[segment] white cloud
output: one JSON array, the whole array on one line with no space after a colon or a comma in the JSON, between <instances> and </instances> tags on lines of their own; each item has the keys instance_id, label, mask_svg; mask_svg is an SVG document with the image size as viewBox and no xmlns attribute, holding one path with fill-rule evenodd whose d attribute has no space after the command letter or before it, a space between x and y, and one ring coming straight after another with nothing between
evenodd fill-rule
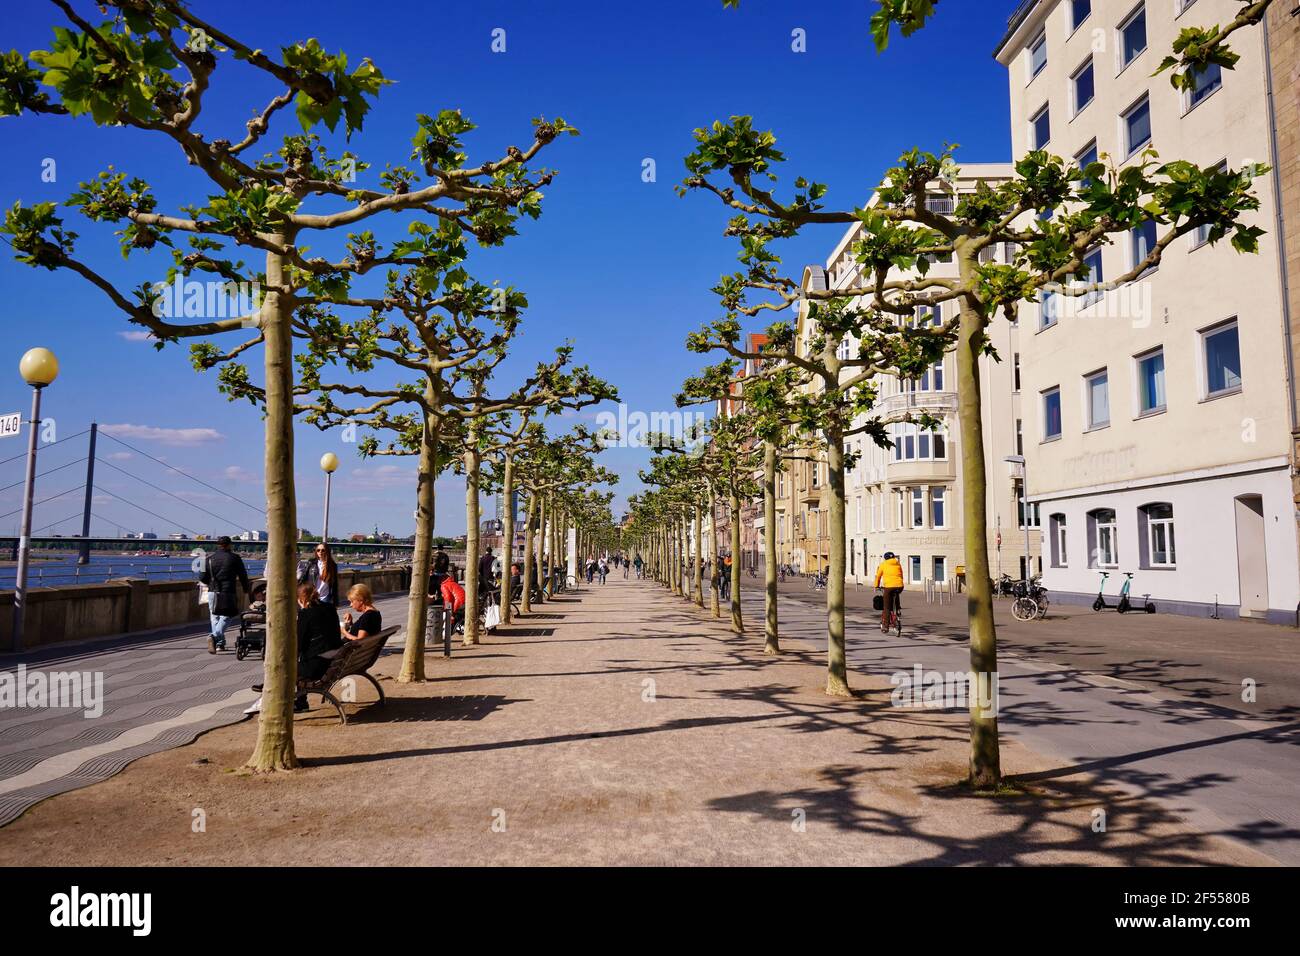
<instances>
[{"instance_id":1,"label":"white cloud","mask_svg":"<svg viewBox=\"0 0 1300 956\"><path fill-rule=\"evenodd\" d=\"M224 440L225 436L216 430L209 428L166 428L134 424L123 423L101 425L100 429L103 433L115 437L157 442L173 446L196 446Z\"/></svg>"},{"instance_id":2,"label":"white cloud","mask_svg":"<svg viewBox=\"0 0 1300 956\"><path fill-rule=\"evenodd\" d=\"M348 487L352 489L380 490L401 487L409 487L414 491L416 484L416 470L412 467L404 467L393 464L386 464L376 466L353 468L347 476Z\"/></svg>"},{"instance_id":3,"label":"white cloud","mask_svg":"<svg viewBox=\"0 0 1300 956\"><path fill-rule=\"evenodd\" d=\"M151 332L143 330L130 330L126 331L120 331L117 333L120 337L129 342L135 342L154 341L155 337Z\"/></svg>"},{"instance_id":4,"label":"white cloud","mask_svg":"<svg viewBox=\"0 0 1300 956\"><path fill-rule=\"evenodd\" d=\"M224 477L229 480L239 482L260 482L260 477L238 465L230 465L224 471Z\"/></svg>"},{"instance_id":5,"label":"white cloud","mask_svg":"<svg viewBox=\"0 0 1300 956\"><path fill-rule=\"evenodd\" d=\"M118 451L108 454L107 459L114 461L124 461L132 459L135 456L130 452Z\"/></svg>"}]
</instances>

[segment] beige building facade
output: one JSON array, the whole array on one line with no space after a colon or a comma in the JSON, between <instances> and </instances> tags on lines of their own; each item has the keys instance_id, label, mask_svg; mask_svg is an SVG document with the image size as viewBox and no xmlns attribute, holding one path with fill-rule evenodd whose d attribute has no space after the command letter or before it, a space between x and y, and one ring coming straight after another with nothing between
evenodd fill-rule
<instances>
[{"instance_id":1,"label":"beige building facade","mask_svg":"<svg viewBox=\"0 0 1300 956\"><path fill-rule=\"evenodd\" d=\"M963 484L959 448L955 358L950 354L916 381L880 376L878 403L867 416L890 421L892 448L882 448L865 436L850 437L845 446L857 459L846 475L847 581L871 587L882 556L891 550L901 558L907 589L953 585L966 565L962 523ZM1020 329L999 318L990 330L997 358L984 357L981 366L986 459L988 463L989 560L993 575L1024 576L1026 539L1020 483L1003 459L1020 453L1020 396L1017 388ZM805 571L824 570L829 562L827 475L824 457L804 449L797 452L777 480L778 559ZM825 265L806 269L804 287L814 290L850 288L864 283L851 251L862 227L851 227L832 251ZM961 168L951 190L936 184L928 201L937 211L951 212L961 193L974 190L979 181L994 182L1010 177L1009 164L972 164ZM1039 573L1041 544L1035 508L1030 507L1028 543L1031 571ZM919 308L913 321L939 323L952 317L955 302ZM943 420L943 426L930 431L903 420L925 412ZM799 313L797 335L802 344L813 334L805 308ZM955 265L938 261L930 268L931 276L955 275ZM990 259L1005 259L1001 248L991 251Z\"/></svg>"},{"instance_id":2,"label":"beige building facade","mask_svg":"<svg viewBox=\"0 0 1300 956\"><path fill-rule=\"evenodd\" d=\"M1104 578L1111 602L1128 574L1136 599L1147 593L1160 611L1294 621L1300 601L1295 490L1295 402L1293 340L1277 172L1256 179L1261 209L1248 220L1266 231L1258 255L1238 255L1225 241L1211 246L1204 235L1185 236L1167 250L1159 267L1134 282L1088 298L1048 297L1022 314L1019 346L1022 414L1030 497L1038 506L1046 538L1045 585L1060 598L1091 601ZM1275 90L1266 30L1249 28L1234 34L1231 45L1241 58L1234 71L1207 70L1192 92L1173 89L1166 74L1151 76L1183 27L1228 22L1241 8L1236 0L1038 0L1019 7L996 54L1009 72L1013 158L1038 148L1085 163L1104 156L1118 166L1138 162L1146 149L1204 166L1266 163L1295 177L1293 118L1289 161L1278 153L1272 104L1279 91L1295 107L1295 20L1284 16L1290 3L1275 4L1276 33L1289 30L1290 89ZM1144 258L1158 230L1152 224L1099 247L1089 257L1094 282L1121 276Z\"/></svg>"}]
</instances>

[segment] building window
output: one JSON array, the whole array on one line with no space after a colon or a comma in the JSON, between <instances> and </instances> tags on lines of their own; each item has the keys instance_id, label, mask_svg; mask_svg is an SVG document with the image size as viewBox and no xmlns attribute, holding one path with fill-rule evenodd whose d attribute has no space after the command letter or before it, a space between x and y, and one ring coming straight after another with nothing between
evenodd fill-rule
<instances>
[{"instance_id":1,"label":"building window","mask_svg":"<svg viewBox=\"0 0 1300 956\"><path fill-rule=\"evenodd\" d=\"M924 489L917 487L911 489L911 515L913 528L924 528Z\"/></svg>"},{"instance_id":2,"label":"building window","mask_svg":"<svg viewBox=\"0 0 1300 956\"><path fill-rule=\"evenodd\" d=\"M909 563L910 579L913 584L920 584L922 581L922 561L920 556L913 555L909 557Z\"/></svg>"},{"instance_id":3,"label":"building window","mask_svg":"<svg viewBox=\"0 0 1300 956\"><path fill-rule=\"evenodd\" d=\"M1130 231L1130 241L1131 269L1136 269L1151 253L1155 248L1158 241L1157 234L1157 223L1151 219L1147 219L1139 226ZM1139 278L1146 275L1158 266L1152 265L1141 274Z\"/></svg>"},{"instance_id":4,"label":"building window","mask_svg":"<svg viewBox=\"0 0 1300 956\"><path fill-rule=\"evenodd\" d=\"M1090 568L1114 568L1118 566L1118 549L1116 513L1113 509L1097 509L1088 513L1089 536L1091 547Z\"/></svg>"},{"instance_id":5,"label":"building window","mask_svg":"<svg viewBox=\"0 0 1300 956\"><path fill-rule=\"evenodd\" d=\"M1198 227L1193 233L1192 249L1196 249L1210 241L1211 226L1207 224ZM1218 164L1215 170L1216 174L1223 175L1228 172L1228 166L1225 159Z\"/></svg>"},{"instance_id":6,"label":"building window","mask_svg":"<svg viewBox=\"0 0 1300 956\"><path fill-rule=\"evenodd\" d=\"M1210 63L1205 70L1192 73L1193 87L1186 92L1187 100L1186 111L1189 111L1220 88L1222 84L1221 68L1218 64Z\"/></svg>"},{"instance_id":7,"label":"building window","mask_svg":"<svg viewBox=\"0 0 1300 956\"><path fill-rule=\"evenodd\" d=\"M922 429L916 423L895 423L891 428L891 439L893 443L893 461L929 460L940 461L946 460L946 433L942 428L931 431Z\"/></svg>"},{"instance_id":8,"label":"building window","mask_svg":"<svg viewBox=\"0 0 1300 956\"><path fill-rule=\"evenodd\" d=\"M1099 160L1099 150L1095 139L1075 156L1076 162L1081 169L1085 169L1090 165L1097 163ZM1091 181L1084 179L1085 184Z\"/></svg>"},{"instance_id":9,"label":"building window","mask_svg":"<svg viewBox=\"0 0 1300 956\"><path fill-rule=\"evenodd\" d=\"M1040 111L1031 118L1031 138L1034 149L1044 149L1050 140L1051 129L1050 124L1050 109L1048 105L1044 105Z\"/></svg>"},{"instance_id":10,"label":"building window","mask_svg":"<svg viewBox=\"0 0 1300 956\"><path fill-rule=\"evenodd\" d=\"M1077 29L1091 14L1091 0L1072 0L1071 5L1071 32Z\"/></svg>"},{"instance_id":11,"label":"building window","mask_svg":"<svg viewBox=\"0 0 1300 956\"><path fill-rule=\"evenodd\" d=\"M1038 36L1034 42L1030 44L1028 52L1029 58L1029 64L1030 80L1036 77L1047 66L1047 43L1045 33Z\"/></svg>"},{"instance_id":12,"label":"building window","mask_svg":"<svg viewBox=\"0 0 1300 956\"><path fill-rule=\"evenodd\" d=\"M1018 417L1015 421L1015 442L1016 454L1023 456L1024 452L1023 431L1023 420Z\"/></svg>"},{"instance_id":13,"label":"building window","mask_svg":"<svg viewBox=\"0 0 1300 956\"><path fill-rule=\"evenodd\" d=\"M1059 387L1054 387L1042 392L1043 426L1043 440L1050 440L1060 437L1062 429L1060 392Z\"/></svg>"},{"instance_id":14,"label":"building window","mask_svg":"<svg viewBox=\"0 0 1300 956\"><path fill-rule=\"evenodd\" d=\"M935 556L933 559L933 581L937 583L942 583L946 582L946 558L943 556Z\"/></svg>"},{"instance_id":15,"label":"building window","mask_svg":"<svg viewBox=\"0 0 1300 956\"><path fill-rule=\"evenodd\" d=\"M1143 566L1155 568L1171 568L1176 564L1173 509L1170 503L1154 503L1141 508L1139 517L1146 524L1145 542L1147 546L1146 560Z\"/></svg>"},{"instance_id":16,"label":"building window","mask_svg":"<svg viewBox=\"0 0 1300 956\"><path fill-rule=\"evenodd\" d=\"M946 528L946 489L940 486L931 488L932 527L938 529Z\"/></svg>"},{"instance_id":17,"label":"building window","mask_svg":"<svg viewBox=\"0 0 1300 956\"><path fill-rule=\"evenodd\" d=\"M1120 42L1121 70L1139 56L1147 47L1147 39L1145 5L1143 2L1119 26Z\"/></svg>"},{"instance_id":18,"label":"building window","mask_svg":"<svg viewBox=\"0 0 1300 956\"><path fill-rule=\"evenodd\" d=\"M1098 248L1085 255L1082 262L1086 268L1086 276L1083 283L1092 288L1079 297L1079 309L1086 308L1104 297L1104 290L1100 287L1104 281L1102 250Z\"/></svg>"},{"instance_id":19,"label":"building window","mask_svg":"<svg viewBox=\"0 0 1300 956\"><path fill-rule=\"evenodd\" d=\"M1136 152L1151 142L1152 136L1149 96L1144 94L1141 99L1122 115L1125 138L1125 158L1133 156Z\"/></svg>"},{"instance_id":20,"label":"building window","mask_svg":"<svg viewBox=\"0 0 1300 956\"><path fill-rule=\"evenodd\" d=\"M1014 493L1017 504L1017 528L1024 529L1026 516L1026 504L1022 479L1014 479L1013 484ZM1029 528L1036 528L1040 526L1040 506L1037 502L1028 505Z\"/></svg>"},{"instance_id":21,"label":"building window","mask_svg":"<svg viewBox=\"0 0 1300 956\"><path fill-rule=\"evenodd\" d=\"M1093 63L1090 58L1071 78L1072 82L1074 109L1074 115L1078 115L1083 109L1091 103L1095 95L1095 84Z\"/></svg>"},{"instance_id":22,"label":"building window","mask_svg":"<svg viewBox=\"0 0 1300 956\"><path fill-rule=\"evenodd\" d=\"M1067 537L1066 532L1067 523L1065 514L1060 513L1049 516L1051 559L1052 566L1060 568L1068 566Z\"/></svg>"},{"instance_id":23,"label":"building window","mask_svg":"<svg viewBox=\"0 0 1300 956\"><path fill-rule=\"evenodd\" d=\"M1141 415L1154 414L1166 410L1165 367L1162 347L1136 358L1139 410Z\"/></svg>"},{"instance_id":24,"label":"building window","mask_svg":"<svg viewBox=\"0 0 1300 956\"><path fill-rule=\"evenodd\" d=\"M1240 354L1237 321L1233 320L1203 333L1202 337L1205 368L1205 394L1207 398L1239 391L1241 387Z\"/></svg>"},{"instance_id":25,"label":"building window","mask_svg":"<svg viewBox=\"0 0 1300 956\"><path fill-rule=\"evenodd\" d=\"M1020 354L1018 351L1013 354L1013 392L1019 392L1021 388L1021 377Z\"/></svg>"},{"instance_id":26,"label":"building window","mask_svg":"<svg viewBox=\"0 0 1300 956\"><path fill-rule=\"evenodd\" d=\"M1104 370L1085 377L1085 389L1088 426L1090 430L1108 426L1110 422L1108 388L1108 372Z\"/></svg>"},{"instance_id":27,"label":"building window","mask_svg":"<svg viewBox=\"0 0 1300 956\"><path fill-rule=\"evenodd\" d=\"M1057 324L1059 317L1059 296L1056 292L1040 289L1038 295L1040 318L1040 329L1047 329Z\"/></svg>"}]
</instances>

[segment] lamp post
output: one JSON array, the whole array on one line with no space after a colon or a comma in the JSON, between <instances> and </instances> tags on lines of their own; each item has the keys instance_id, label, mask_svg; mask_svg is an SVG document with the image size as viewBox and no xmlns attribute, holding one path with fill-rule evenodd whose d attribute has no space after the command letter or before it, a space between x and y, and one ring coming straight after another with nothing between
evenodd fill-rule
<instances>
[{"instance_id":1,"label":"lamp post","mask_svg":"<svg viewBox=\"0 0 1300 956\"><path fill-rule=\"evenodd\" d=\"M330 507L330 501L332 474L338 467L339 461L336 455L332 452L326 452L320 460L320 467L325 473L325 491L324 514L322 536L322 543L328 543L328 527Z\"/></svg>"},{"instance_id":2,"label":"lamp post","mask_svg":"<svg viewBox=\"0 0 1300 956\"><path fill-rule=\"evenodd\" d=\"M1022 483L1022 499L1023 504L1022 513L1025 537L1025 573L1024 578L1027 585L1032 577L1032 573L1030 545L1030 504L1028 500L1027 465L1025 457L1021 455L1006 456L1003 460L1013 466L1013 478L1017 470Z\"/></svg>"},{"instance_id":3,"label":"lamp post","mask_svg":"<svg viewBox=\"0 0 1300 956\"><path fill-rule=\"evenodd\" d=\"M29 436L22 515L14 595L12 649L16 652L23 650L26 588L30 551L30 543L37 445L37 433L40 423L41 390L55 380L59 370L56 356L46 348L33 348L24 354L19 365L20 374L33 389L32 411L29 427Z\"/></svg>"}]
</instances>

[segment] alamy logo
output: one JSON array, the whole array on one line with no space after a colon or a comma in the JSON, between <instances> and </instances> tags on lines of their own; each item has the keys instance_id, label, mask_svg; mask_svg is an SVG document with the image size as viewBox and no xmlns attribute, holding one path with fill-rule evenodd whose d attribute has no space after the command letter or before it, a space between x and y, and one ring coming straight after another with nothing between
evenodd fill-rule
<instances>
[{"instance_id":1,"label":"alamy logo","mask_svg":"<svg viewBox=\"0 0 1300 956\"><path fill-rule=\"evenodd\" d=\"M920 664L915 664L912 672L895 672L889 679L895 687L891 694L891 704L897 708L938 709L962 708L977 712L983 717L994 717L998 711L998 675L994 673L925 671Z\"/></svg>"},{"instance_id":2,"label":"alamy logo","mask_svg":"<svg viewBox=\"0 0 1300 956\"><path fill-rule=\"evenodd\" d=\"M26 665L20 664L14 672L0 672L0 710L11 708L44 709L48 708L81 709L85 718L97 718L103 714L103 672L28 671Z\"/></svg>"},{"instance_id":3,"label":"alamy logo","mask_svg":"<svg viewBox=\"0 0 1300 956\"><path fill-rule=\"evenodd\" d=\"M252 316L260 307L262 296L261 287L255 283L229 281L197 281L178 274L173 283L157 282L150 288L153 293L152 311L155 317L171 319L184 318L213 319Z\"/></svg>"},{"instance_id":4,"label":"alamy logo","mask_svg":"<svg viewBox=\"0 0 1300 956\"><path fill-rule=\"evenodd\" d=\"M75 884L68 893L56 893L51 898L50 924L54 927L66 928L85 927L130 927L136 937L149 936L151 929L151 893L82 893Z\"/></svg>"}]
</instances>

